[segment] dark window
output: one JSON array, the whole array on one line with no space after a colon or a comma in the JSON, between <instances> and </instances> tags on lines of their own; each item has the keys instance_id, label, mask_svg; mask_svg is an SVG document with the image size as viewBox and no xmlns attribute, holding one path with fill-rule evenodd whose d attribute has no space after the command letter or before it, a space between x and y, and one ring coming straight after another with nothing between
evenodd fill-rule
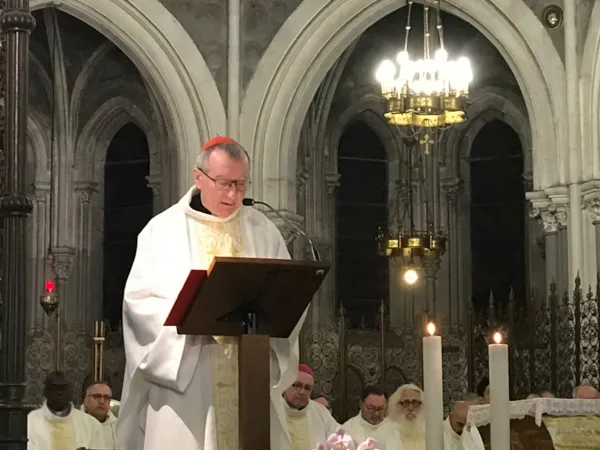
<instances>
[{"instance_id":1,"label":"dark window","mask_svg":"<svg viewBox=\"0 0 600 450\"><path fill-rule=\"evenodd\" d=\"M499 304L505 305L512 287L518 302L525 302L526 294L525 244L525 193L523 179L523 153L519 138L515 131L503 122L498 120L492 120L483 127L473 142L470 158L471 184L471 219L472 285L472 296L475 307L481 309L486 307L491 291Z\"/></svg>"},{"instance_id":2,"label":"dark window","mask_svg":"<svg viewBox=\"0 0 600 450\"><path fill-rule=\"evenodd\" d=\"M353 323L364 317L368 325L376 322L378 309L382 299L387 303L389 295L389 279L388 260L378 254L378 249L376 240L378 227L386 225L388 216L388 163L385 148L373 130L362 122L357 122L347 127L340 140L338 154L338 169L341 176L335 199L336 243L336 283L338 307L343 305L351 318L357 318Z\"/></svg>"},{"instance_id":3,"label":"dark window","mask_svg":"<svg viewBox=\"0 0 600 450\"><path fill-rule=\"evenodd\" d=\"M137 236L153 215L153 195L146 179L150 166L148 144L144 133L135 125L127 124L114 137L107 152L105 167L104 207L103 278L103 316L115 327L121 320L123 295L125 283L135 256L137 241Z\"/></svg>"}]
</instances>

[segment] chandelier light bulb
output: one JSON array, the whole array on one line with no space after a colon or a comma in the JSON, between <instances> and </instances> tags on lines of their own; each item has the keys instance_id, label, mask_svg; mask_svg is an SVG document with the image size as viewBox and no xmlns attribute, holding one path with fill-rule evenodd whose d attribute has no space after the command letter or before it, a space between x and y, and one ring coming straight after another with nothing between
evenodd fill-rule
<instances>
[{"instance_id":1,"label":"chandelier light bulb","mask_svg":"<svg viewBox=\"0 0 600 450\"><path fill-rule=\"evenodd\" d=\"M395 74L396 76L397 69L393 62L389 60L384 60L380 65L377 70L375 76L377 80L385 89L389 89L393 87Z\"/></svg>"},{"instance_id":2,"label":"chandelier light bulb","mask_svg":"<svg viewBox=\"0 0 600 450\"><path fill-rule=\"evenodd\" d=\"M405 271L403 276L404 280L407 284L411 285L415 284L418 280L418 274L415 269L410 268Z\"/></svg>"}]
</instances>

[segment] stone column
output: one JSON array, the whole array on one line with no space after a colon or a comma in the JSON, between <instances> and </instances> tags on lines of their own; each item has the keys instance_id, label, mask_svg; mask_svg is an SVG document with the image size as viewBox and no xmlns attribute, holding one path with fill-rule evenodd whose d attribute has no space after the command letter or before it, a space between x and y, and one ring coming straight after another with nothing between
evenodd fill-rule
<instances>
[{"instance_id":1,"label":"stone column","mask_svg":"<svg viewBox=\"0 0 600 450\"><path fill-rule=\"evenodd\" d=\"M27 448L27 411L23 402L25 394L25 361L27 270L27 219L33 210L33 204L27 193L26 166L27 122L28 114L29 44L30 34L35 26L35 21L29 10L29 0L7 0L0 19L0 27L5 35L6 60L4 86L4 137L2 150L4 158L4 194L0 202L0 217L2 221L4 244L1 261L2 284L1 289L3 305L2 318L2 350L0 358L0 448L14 450Z\"/></svg>"},{"instance_id":2,"label":"stone column","mask_svg":"<svg viewBox=\"0 0 600 450\"><path fill-rule=\"evenodd\" d=\"M586 207L589 213L594 227L595 237L596 265L598 271L600 269L600 198L592 198L587 202Z\"/></svg>"},{"instance_id":3,"label":"stone column","mask_svg":"<svg viewBox=\"0 0 600 450\"><path fill-rule=\"evenodd\" d=\"M29 267L33 268L28 278L29 289L27 298L32 299L28 302L27 323L27 327L32 328L44 322L46 315L43 310L39 307L37 300L43 289L46 276L46 263L50 236L49 234L48 221L50 212L49 207L50 185L39 183L33 186L33 193L34 205L32 217L32 233L30 237L30 256Z\"/></svg>"},{"instance_id":4,"label":"stone column","mask_svg":"<svg viewBox=\"0 0 600 450\"><path fill-rule=\"evenodd\" d=\"M559 260L560 256L559 252L558 233L558 223L554 211L546 209L533 209L530 217L538 218L543 226L544 234L545 271L546 287L544 299L546 298L549 291L549 285L554 282L558 287L559 277Z\"/></svg>"},{"instance_id":5,"label":"stone column","mask_svg":"<svg viewBox=\"0 0 600 450\"><path fill-rule=\"evenodd\" d=\"M464 291L464 277L469 277L471 272L463 267L463 259L462 248L466 245L470 246L470 242L463 238L459 225L459 201L463 192L463 184L461 179L452 179L445 183L445 187L447 199L447 225L448 241L447 245L448 273L448 280L449 322L453 323L464 319L465 306L468 307L471 305L464 305L465 301L470 302L468 298L462 295Z\"/></svg>"},{"instance_id":6,"label":"stone column","mask_svg":"<svg viewBox=\"0 0 600 450\"><path fill-rule=\"evenodd\" d=\"M162 198L161 194L162 188L161 176L158 174L153 174L146 177L148 184L147 186L152 190L153 194L153 214L155 215L159 214L162 210Z\"/></svg>"},{"instance_id":7,"label":"stone column","mask_svg":"<svg viewBox=\"0 0 600 450\"><path fill-rule=\"evenodd\" d=\"M91 292L90 278L92 267L91 263L93 256L92 205L91 201L94 193L98 192L98 184L95 182L78 182L75 186L75 191L79 198L79 241L77 246L79 250L78 273L77 285L75 290L78 302L81 306L80 315L81 324L86 327L91 325L93 321L102 319L102 304L94 301Z\"/></svg>"},{"instance_id":8,"label":"stone column","mask_svg":"<svg viewBox=\"0 0 600 450\"><path fill-rule=\"evenodd\" d=\"M570 280L571 275L569 265L569 250L568 217L567 206L555 208L555 214L558 227L558 266L557 291L562 295L568 291L570 296L571 286L573 285L576 272L573 276L573 280Z\"/></svg>"}]
</instances>

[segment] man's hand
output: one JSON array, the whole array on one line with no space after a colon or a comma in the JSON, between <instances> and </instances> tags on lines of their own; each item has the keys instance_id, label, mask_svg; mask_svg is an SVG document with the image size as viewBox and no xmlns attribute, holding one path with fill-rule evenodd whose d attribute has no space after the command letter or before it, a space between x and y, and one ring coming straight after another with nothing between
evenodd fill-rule
<instances>
[{"instance_id":1,"label":"man's hand","mask_svg":"<svg viewBox=\"0 0 600 450\"><path fill-rule=\"evenodd\" d=\"M352 438L340 427L335 432L327 438L327 450L350 450L354 447Z\"/></svg>"},{"instance_id":2,"label":"man's hand","mask_svg":"<svg viewBox=\"0 0 600 450\"><path fill-rule=\"evenodd\" d=\"M377 443L374 439L370 438L358 446L357 450L380 450L378 449L377 448Z\"/></svg>"}]
</instances>

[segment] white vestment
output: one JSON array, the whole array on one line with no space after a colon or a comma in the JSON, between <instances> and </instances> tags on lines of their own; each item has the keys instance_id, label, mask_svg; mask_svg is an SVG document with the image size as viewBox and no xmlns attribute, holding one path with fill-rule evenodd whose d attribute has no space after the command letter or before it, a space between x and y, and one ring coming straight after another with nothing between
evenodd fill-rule
<instances>
[{"instance_id":1,"label":"white vestment","mask_svg":"<svg viewBox=\"0 0 600 450\"><path fill-rule=\"evenodd\" d=\"M356 446L364 442L369 438L376 440L378 445L377 450L402 450L402 444L399 433L394 424L385 419L377 425L373 425L362 418L361 412L344 423L342 427L353 439Z\"/></svg>"},{"instance_id":2,"label":"white vestment","mask_svg":"<svg viewBox=\"0 0 600 450\"><path fill-rule=\"evenodd\" d=\"M116 435L126 450L175 448L179 450L238 450L237 341L215 337L178 335L176 327L162 326L191 269L207 269L214 256L233 256L289 259L289 254L279 230L264 214L252 208L242 206L231 218L221 219L192 210L189 205L194 191L193 187L180 202L152 219L139 235L136 255L125 289L123 312L123 330L126 355L126 368ZM288 339L271 339L271 398L279 398L282 392L295 381L298 369L298 337L306 312ZM276 434L286 418L271 414L271 431Z\"/></svg>"},{"instance_id":3,"label":"white vestment","mask_svg":"<svg viewBox=\"0 0 600 450\"><path fill-rule=\"evenodd\" d=\"M99 422L92 417L72 407L69 413L63 416L54 414L44 403L41 408L31 411L28 415L27 424L28 450L74 450L81 447L96 449L102 449L101 428Z\"/></svg>"},{"instance_id":4,"label":"white vestment","mask_svg":"<svg viewBox=\"0 0 600 450\"><path fill-rule=\"evenodd\" d=\"M289 407L283 398L279 395L278 402L273 401L272 406L276 407L278 418L282 411L285 416L285 422L282 423L283 427L278 433L274 434L272 430L271 447L272 450L312 450L320 443L325 443L330 435L336 432L340 425L336 421L328 410L321 404L310 400L308 405L303 410L296 410Z\"/></svg>"},{"instance_id":5,"label":"white vestment","mask_svg":"<svg viewBox=\"0 0 600 450\"><path fill-rule=\"evenodd\" d=\"M101 430L102 445L95 448L98 450L121 450L123 447L120 445L116 435L116 427L117 419L110 410L104 422L97 422L100 424ZM85 412L85 408L84 405L81 405L81 411ZM89 415L96 420L93 416Z\"/></svg>"},{"instance_id":6,"label":"white vestment","mask_svg":"<svg viewBox=\"0 0 600 450\"><path fill-rule=\"evenodd\" d=\"M449 422L449 417L444 422L444 450L463 450L462 440L462 436L456 433Z\"/></svg>"}]
</instances>

